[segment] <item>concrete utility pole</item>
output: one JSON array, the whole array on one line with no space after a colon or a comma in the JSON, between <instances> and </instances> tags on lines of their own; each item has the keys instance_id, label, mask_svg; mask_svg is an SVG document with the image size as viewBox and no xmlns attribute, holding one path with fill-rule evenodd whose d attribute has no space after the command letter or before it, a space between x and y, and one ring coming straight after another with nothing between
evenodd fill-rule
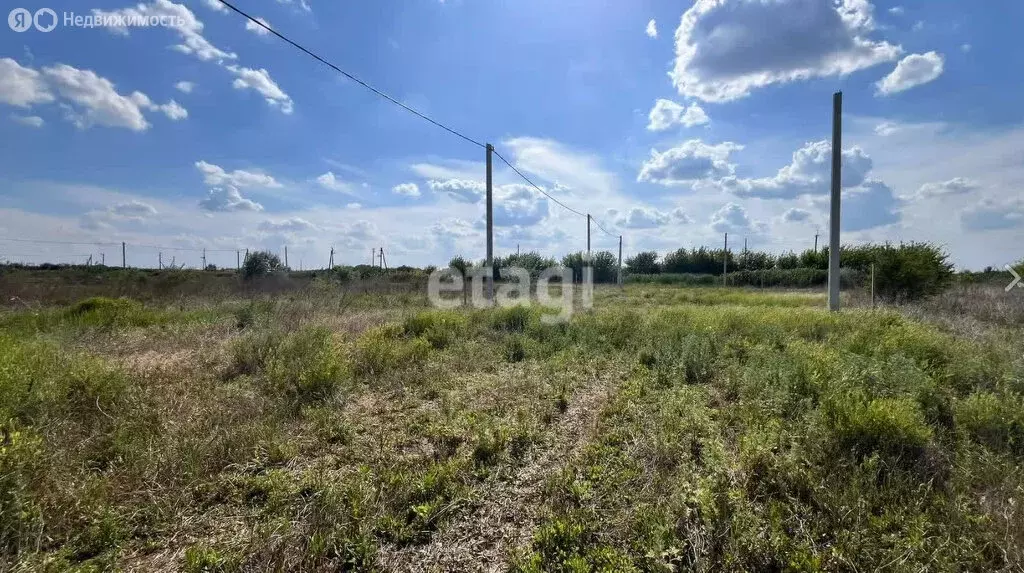
<instances>
[{"instance_id":1,"label":"concrete utility pole","mask_svg":"<svg viewBox=\"0 0 1024 573\"><path fill-rule=\"evenodd\" d=\"M833 115L831 187L830 224L829 265L828 269L828 307L830 311L838 311L840 307L840 239L841 186L842 130L842 92L835 92L833 99Z\"/></svg>"},{"instance_id":2,"label":"concrete utility pole","mask_svg":"<svg viewBox=\"0 0 1024 573\"><path fill-rule=\"evenodd\" d=\"M727 286L727 273L728 265L727 267L728 259L728 233L725 233L724 245L723 256L723 286Z\"/></svg>"},{"instance_id":3,"label":"concrete utility pole","mask_svg":"<svg viewBox=\"0 0 1024 573\"><path fill-rule=\"evenodd\" d=\"M240 270L240 251L236 249L236 270Z\"/></svg>"},{"instance_id":4,"label":"concrete utility pole","mask_svg":"<svg viewBox=\"0 0 1024 573\"><path fill-rule=\"evenodd\" d=\"M158 269L161 269L162 271L162 252L158 252Z\"/></svg>"},{"instance_id":5,"label":"concrete utility pole","mask_svg":"<svg viewBox=\"0 0 1024 573\"><path fill-rule=\"evenodd\" d=\"M486 258L487 276L486 280L487 288L486 292L488 300L493 300L493 229L493 202L492 161L493 147L489 142L486 146L486 228L487 232L486 243Z\"/></svg>"},{"instance_id":6,"label":"concrete utility pole","mask_svg":"<svg viewBox=\"0 0 1024 573\"><path fill-rule=\"evenodd\" d=\"M125 242L122 242L122 268L126 268L126 247Z\"/></svg>"},{"instance_id":7,"label":"concrete utility pole","mask_svg":"<svg viewBox=\"0 0 1024 573\"><path fill-rule=\"evenodd\" d=\"M334 263L334 249L332 245L330 252L330 256L328 269L333 269Z\"/></svg>"},{"instance_id":8,"label":"concrete utility pole","mask_svg":"<svg viewBox=\"0 0 1024 573\"><path fill-rule=\"evenodd\" d=\"M619 238L618 264L617 281L618 284L621 288L622 284L622 235L620 235Z\"/></svg>"},{"instance_id":9,"label":"concrete utility pole","mask_svg":"<svg viewBox=\"0 0 1024 573\"><path fill-rule=\"evenodd\" d=\"M206 249L207 248L203 248L202 261L202 270L206 270L207 266Z\"/></svg>"},{"instance_id":10,"label":"concrete utility pole","mask_svg":"<svg viewBox=\"0 0 1024 573\"><path fill-rule=\"evenodd\" d=\"M588 212L587 217L587 262L589 263L591 259L591 216Z\"/></svg>"},{"instance_id":11,"label":"concrete utility pole","mask_svg":"<svg viewBox=\"0 0 1024 573\"><path fill-rule=\"evenodd\" d=\"M105 253L101 253L101 263L104 267L105 265Z\"/></svg>"},{"instance_id":12,"label":"concrete utility pole","mask_svg":"<svg viewBox=\"0 0 1024 573\"><path fill-rule=\"evenodd\" d=\"M817 231L814 237L814 252L817 253L818 249L818 242L819 234Z\"/></svg>"},{"instance_id":13,"label":"concrete utility pole","mask_svg":"<svg viewBox=\"0 0 1024 573\"><path fill-rule=\"evenodd\" d=\"M288 265L288 250L287 246L284 246L284 264L287 269ZM205 260L204 262L204 267L205 265Z\"/></svg>"}]
</instances>

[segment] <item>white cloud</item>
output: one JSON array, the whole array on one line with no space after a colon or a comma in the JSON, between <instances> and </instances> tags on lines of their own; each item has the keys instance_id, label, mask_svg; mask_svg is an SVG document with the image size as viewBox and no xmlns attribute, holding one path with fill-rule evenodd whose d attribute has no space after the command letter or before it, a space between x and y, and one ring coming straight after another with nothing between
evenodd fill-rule
<instances>
[{"instance_id":1,"label":"white cloud","mask_svg":"<svg viewBox=\"0 0 1024 573\"><path fill-rule=\"evenodd\" d=\"M960 46L960 48L963 53L967 53L971 51L972 47L972 45L968 43L965 43Z\"/></svg>"},{"instance_id":2,"label":"white cloud","mask_svg":"<svg viewBox=\"0 0 1024 573\"><path fill-rule=\"evenodd\" d=\"M876 84L878 95L888 95L900 92L933 81L942 74L944 67L944 58L936 52L932 51L922 54L911 54L899 61L893 71Z\"/></svg>"},{"instance_id":3,"label":"white cloud","mask_svg":"<svg viewBox=\"0 0 1024 573\"><path fill-rule=\"evenodd\" d=\"M495 191L494 204L494 226L534 225L544 219L548 214L548 202L542 195L530 186L523 184L512 184L498 187Z\"/></svg>"},{"instance_id":4,"label":"white cloud","mask_svg":"<svg viewBox=\"0 0 1024 573\"><path fill-rule=\"evenodd\" d=\"M830 189L831 173L831 143L824 140L814 142L810 142L793 153L791 163L781 168L774 177L746 179L731 177L723 179L719 184L725 189L741 197L755 197L767 199L787 199L807 194L825 193ZM863 184L873 165L871 158L859 147L855 146L842 151L842 183L844 188L854 187Z\"/></svg>"},{"instance_id":5,"label":"white cloud","mask_svg":"<svg viewBox=\"0 0 1024 573\"><path fill-rule=\"evenodd\" d=\"M901 6L893 6L895 7L891 7L888 11L890 14L897 15L901 15L905 13L905 9Z\"/></svg>"},{"instance_id":6,"label":"white cloud","mask_svg":"<svg viewBox=\"0 0 1024 573\"><path fill-rule=\"evenodd\" d=\"M195 86L195 82L185 81L180 81L175 84L175 88L180 91L187 94L192 92Z\"/></svg>"},{"instance_id":7,"label":"white cloud","mask_svg":"<svg viewBox=\"0 0 1024 573\"><path fill-rule=\"evenodd\" d=\"M577 190L592 198L595 194L606 195L613 194L618 186L616 177L604 168L602 161L599 157L576 151L554 140L530 137L516 137L503 142L514 154L515 163L519 169L536 175L553 184L552 191L556 192L570 189Z\"/></svg>"},{"instance_id":8,"label":"white cloud","mask_svg":"<svg viewBox=\"0 0 1024 573\"><path fill-rule=\"evenodd\" d=\"M798 208L790 208L784 212L782 219L787 222L805 222L809 221L811 217L811 213L806 210Z\"/></svg>"},{"instance_id":9,"label":"white cloud","mask_svg":"<svg viewBox=\"0 0 1024 573\"><path fill-rule=\"evenodd\" d=\"M237 76L232 85L237 89L253 89L262 95L267 103L273 107L279 107L284 114L291 114L293 110L293 103L291 99L271 78L268 71L262 68L257 70L231 65L226 68Z\"/></svg>"},{"instance_id":10,"label":"white cloud","mask_svg":"<svg viewBox=\"0 0 1024 573\"><path fill-rule=\"evenodd\" d=\"M409 197L420 197L420 192L418 184L409 182L411 183L404 183L397 185L392 188L393 193Z\"/></svg>"},{"instance_id":11,"label":"white cloud","mask_svg":"<svg viewBox=\"0 0 1024 573\"><path fill-rule=\"evenodd\" d=\"M676 60L670 75L680 94L713 102L729 101L747 96L752 90L773 84L819 77L843 75L896 59L902 51L901 47L867 37L874 29L871 4L866 0L795 0L790 2L733 0L698 0L683 15L676 33Z\"/></svg>"},{"instance_id":12,"label":"white cloud","mask_svg":"<svg viewBox=\"0 0 1024 573\"><path fill-rule=\"evenodd\" d=\"M347 193L352 193L351 184L350 184L339 179L332 171L329 171L319 176L315 179L322 188L332 191Z\"/></svg>"},{"instance_id":13,"label":"white cloud","mask_svg":"<svg viewBox=\"0 0 1024 573\"><path fill-rule=\"evenodd\" d=\"M461 202L474 203L480 201L483 197L485 189L484 183L478 181L461 179L452 179L440 180L432 179L427 182L429 188L433 191L439 193L446 193L451 197Z\"/></svg>"},{"instance_id":14,"label":"white cloud","mask_svg":"<svg viewBox=\"0 0 1024 573\"><path fill-rule=\"evenodd\" d=\"M90 70L83 70L64 64L57 64L38 71L20 65L10 58L0 59L0 102L29 109L32 105L59 101L66 118L82 129L96 125L110 127L120 127L141 132L151 127L142 111L160 111L174 121L187 117L187 111L173 100L166 104L155 104L144 93L136 91L128 95L119 94L112 82Z\"/></svg>"},{"instance_id":15,"label":"white cloud","mask_svg":"<svg viewBox=\"0 0 1024 573\"><path fill-rule=\"evenodd\" d=\"M112 230L118 222L140 223L158 213L155 207L139 200L130 200L125 202L119 203L102 210L93 210L86 213L80 218L80 227L91 230Z\"/></svg>"},{"instance_id":16,"label":"white cloud","mask_svg":"<svg viewBox=\"0 0 1024 573\"><path fill-rule=\"evenodd\" d=\"M731 201L712 214L710 222L710 228L719 233L736 233L751 232L755 231L756 225L749 217L744 207Z\"/></svg>"},{"instance_id":17,"label":"white cloud","mask_svg":"<svg viewBox=\"0 0 1024 573\"><path fill-rule=\"evenodd\" d=\"M898 131L900 126L898 124L891 122L883 122L876 125L874 129L876 134L885 137L893 134Z\"/></svg>"},{"instance_id":18,"label":"white cloud","mask_svg":"<svg viewBox=\"0 0 1024 573\"><path fill-rule=\"evenodd\" d=\"M196 168L204 175L204 182L210 186L223 185L242 188L249 187L279 188L283 186L271 176L260 172L241 170L236 170L229 172L217 165L201 160L195 163Z\"/></svg>"},{"instance_id":19,"label":"white cloud","mask_svg":"<svg viewBox=\"0 0 1024 573\"><path fill-rule=\"evenodd\" d=\"M296 233L318 229L317 226L306 220L300 217L291 217L291 218L280 220L265 220L259 224L258 229L263 232L270 233Z\"/></svg>"},{"instance_id":20,"label":"white cloud","mask_svg":"<svg viewBox=\"0 0 1024 573\"><path fill-rule=\"evenodd\" d=\"M650 158L643 163L636 181L655 183L667 186L680 185L690 185L698 181L708 179L718 179L732 175L735 166L728 161L731 152L742 149L741 145L730 142L711 145L696 139L685 142L679 146L662 152L652 149Z\"/></svg>"},{"instance_id":21,"label":"white cloud","mask_svg":"<svg viewBox=\"0 0 1024 573\"><path fill-rule=\"evenodd\" d=\"M686 127L707 124L710 120L704 110L695 102L686 107L667 99L658 99L649 114L649 123L646 128L651 131L662 131L670 128L675 125L682 125Z\"/></svg>"},{"instance_id":22,"label":"white cloud","mask_svg":"<svg viewBox=\"0 0 1024 573\"><path fill-rule=\"evenodd\" d=\"M228 8L223 4L217 0L203 0L203 3L209 8L217 12L226 13L228 12Z\"/></svg>"},{"instance_id":23,"label":"white cloud","mask_svg":"<svg viewBox=\"0 0 1024 573\"><path fill-rule=\"evenodd\" d=\"M0 63L0 102L17 107L28 108L35 104L54 102L55 97L50 91L43 76L37 71L28 67L23 67L11 58L1 58Z\"/></svg>"},{"instance_id":24,"label":"white cloud","mask_svg":"<svg viewBox=\"0 0 1024 573\"><path fill-rule=\"evenodd\" d=\"M952 195L966 194L976 190L980 187L975 181L961 177L957 177L943 182L932 182L923 184L916 192L915 197L923 199L928 198Z\"/></svg>"},{"instance_id":25,"label":"white cloud","mask_svg":"<svg viewBox=\"0 0 1024 573\"><path fill-rule=\"evenodd\" d=\"M650 19L646 26L645 32L647 36L653 39L658 37L658 33L655 19Z\"/></svg>"},{"instance_id":26,"label":"white cloud","mask_svg":"<svg viewBox=\"0 0 1024 573\"><path fill-rule=\"evenodd\" d=\"M258 203L242 197L238 189L229 185L222 188L214 188L209 190L207 197L199 201L199 207L205 210L217 212L250 211L262 211L263 207Z\"/></svg>"},{"instance_id":27,"label":"white cloud","mask_svg":"<svg viewBox=\"0 0 1024 573\"><path fill-rule=\"evenodd\" d=\"M181 40L180 44L173 45L171 48L186 54L194 55L202 61L212 61L233 60L237 58L236 54L216 48L202 36L203 25L186 6L166 0L156 0L150 4L140 3L135 6L113 11L92 10L93 14L104 18L108 22L118 22L117 18L136 19L161 18L174 24L170 28L177 32ZM123 26L107 26L111 31L119 34L128 35L128 28Z\"/></svg>"},{"instance_id":28,"label":"white cloud","mask_svg":"<svg viewBox=\"0 0 1024 573\"><path fill-rule=\"evenodd\" d=\"M919 31L923 29L925 25L924 21L919 20L915 22L915 23L912 27L912 31Z\"/></svg>"},{"instance_id":29,"label":"white cloud","mask_svg":"<svg viewBox=\"0 0 1024 573\"><path fill-rule=\"evenodd\" d=\"M276 0L280 4L287 5L291 5L295 4L304 11L311 12L311 8L309 4L304 0Z\"/></svg>"},{"instance_id":30,"label":"white cloud","mask_svg":"<svg viewBox=\"0 0 1024 573\"><path fill-rule=\"evenodd\" d=\"M1006 200L986 199L977 205L963 212L960 217L962 226L965 230L978 232L1020 228L1024 227L1024 201L1018 197Z\"/></svg>"},{"instance_id":31,"label":"white cloud","mask_svg":"<svg viewBox=\"0 0 1024 573\"><path fill-rule=\"evenodd\" d=\"M642 229L655 228L669 223L672 219L671 215L652 208L642 207L634 207L615 219L616 224L624 228L637 229Z\"/></svg>"},{"instance_id":32,"label":"white cloud","mask_svg":"<svg viewBox=\"0 0 1024 573\"><path fill-rule=\"evenodd\" d=\"M269 34L268 28L272 28L268 21L260 17L256 17L256 20L263 24L266 28L257 24L250 20L246 20L245 29L254 33L260 36L265 36Z\"/></svg>"},{"instance_id":33,"label":"white cloud","mask_svg":"<svg viewBox=\"0 0 1024 573\"><path fill-rule=\"evenodd\" d=\"M10 117L13 121L26 126L38 128L44 126L44 120L38 116L25 116L13 114Z\"/></svg>"}]
</instances>

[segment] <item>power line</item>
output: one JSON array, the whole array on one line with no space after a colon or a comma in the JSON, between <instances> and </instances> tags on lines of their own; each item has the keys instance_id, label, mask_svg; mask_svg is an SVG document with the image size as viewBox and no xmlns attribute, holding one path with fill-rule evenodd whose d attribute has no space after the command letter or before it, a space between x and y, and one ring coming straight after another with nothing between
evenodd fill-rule
<instances>
[{"instance_id":1,"label":"power line","mask_svg":"<svg viewBox=\"0 0 1024 573\"><path fill-rule=\"evenodd\" d=\"M484 144L457 131L427 116L351 74L275 30L261 21L249 15L226 0L219 0L222 4L284 41L348 78L394 104L446 131L480 147L485 148Z\"/></svg>"},{"instance_id":2,"label":"power line","mask_svg":"<svg viewBox=\"0 0 1024 573\"><path fill-rule=\"evenodd\" d=\"M76 246L101 246L116 247L122 244L119 242L87 242L65 241L10 238L6 238L0 237L0 241L9 242L14 242L30 244L46 244ZM142 244L127 243L128 246L135 248L144 248L174 251L185 251L200 252L205 249L202 247L178 247ZM232 253L242 249L237 248L229 249L206 248L206 252L215 252Z\"/></svg>"},{"instance_id":3,"label":"power line","mask_svg":"<svg viewBox=\"0 0 1024 573\"><path fill-rule=\"evenodd\" d=\"M44 240L26 239L10 238L0 238L0 241L4 241L34 244L32 243L45 244L67 245L78 246L116 246L121 243L93 242L82 242L66 241Z\"/></svg>"},{"instance_id":4,"label":"power line","mask_svg":"<svg viewBox=\"0 0 1024 573\"><path fill-rule=\"evenodd\" d=\"M571 212L583 217L586 217L587 215L576 210L563 203L545 191L540 187L534 183L499 153L495 150L492 152L500 159L524 180L541 193L559 205Z\"/></svg>"}]
</instances>

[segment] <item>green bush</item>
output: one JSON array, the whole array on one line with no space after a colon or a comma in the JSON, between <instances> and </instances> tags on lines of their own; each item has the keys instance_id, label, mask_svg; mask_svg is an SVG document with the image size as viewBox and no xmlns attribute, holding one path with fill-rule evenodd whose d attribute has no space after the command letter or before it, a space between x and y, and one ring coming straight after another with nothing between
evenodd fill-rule
<instances>
[{"instance_id":1,"label":"green bush","mask_svg":"<svg viewBox=\"0 0 1024 573\"><path fill-rule=\"evenodd\" d=\"M308 327L288 335L276 330L262 330L243 337L232 345L233 366L235 374L262 375L263 386L270 394L283 397L293 404L318 401L332 397L346 374L331 332L323 327Z\"/></svg>"},{"instance_id":2,"label":"green bush","mask_svg":"<svg viewBox=\"0 0 1024 573\"><path fill-rule=\"evenodd\" d=\"M654 251L643 251L631 257L626 258L625 263L629 273L638 275L649 274L657 274L661 272L661 268L657 261L659 255Z\"/></svg>"},{"instance_id":3,"label":"green bush","mask_svg":"<svg viewBox=\"0 0 1024 573\"><path fill-rule=\"evenodd\" d=\"M878 452L890 459L912 463L921 458L932 436L932 430L928 425L917 401L907 398L888 398L866 399L861 393L851 392L827 399L822 406L826 426L836 438L840 447L849 451L861 458Z\"/></svg>"},{"instance_id":4,"label":"green bush","mask_svg":"<svg viewBox=\"0 0 1024 573\"><path fill-rule=\"evenodd\" d=\"M955 418L957 423L971 438L995 451L1007 451L1020 455L1024 454L1024 399L1017 395L1001 396L988 392L972 394L955 405Z\"/></svg>"},{"instance_id":5,"label":"green bush","mask_svg":"<svg viewBox=\"0 0 1024 573\"><path fill-rule=\"evenodd\" d=\"M247 280L273 275L285 270L280 259L277 255L267 251L256 251L248 255L245 260L242 267L242 277Z\"/></svg>"}]
</instances>

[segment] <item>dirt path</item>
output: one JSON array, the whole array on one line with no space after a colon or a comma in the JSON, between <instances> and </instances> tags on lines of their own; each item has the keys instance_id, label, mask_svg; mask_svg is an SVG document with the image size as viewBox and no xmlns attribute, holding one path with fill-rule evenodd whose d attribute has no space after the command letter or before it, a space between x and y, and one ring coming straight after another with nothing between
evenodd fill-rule
<instances>
[{"instance_id":1,"label":"dirt path","mask_svg":"<svg viewBox=\"0 0 1024 573\"><path fill-rule=\"evenodd\" d=\"M415 572L470 571L484 572L507 571L512 551L529 544L534 530L540 518L541 497L545 479L577 456L594 432L598 412L609 396L611 378L603 380L595 379L574 395L566 411L550 429L549 438L535 453L532 459L510 478L495 480L481 486L482 494L477 502L449 520L427 545L400 549L382 547L379 566L388 571Z\"/></svg>"}]
</instances>

